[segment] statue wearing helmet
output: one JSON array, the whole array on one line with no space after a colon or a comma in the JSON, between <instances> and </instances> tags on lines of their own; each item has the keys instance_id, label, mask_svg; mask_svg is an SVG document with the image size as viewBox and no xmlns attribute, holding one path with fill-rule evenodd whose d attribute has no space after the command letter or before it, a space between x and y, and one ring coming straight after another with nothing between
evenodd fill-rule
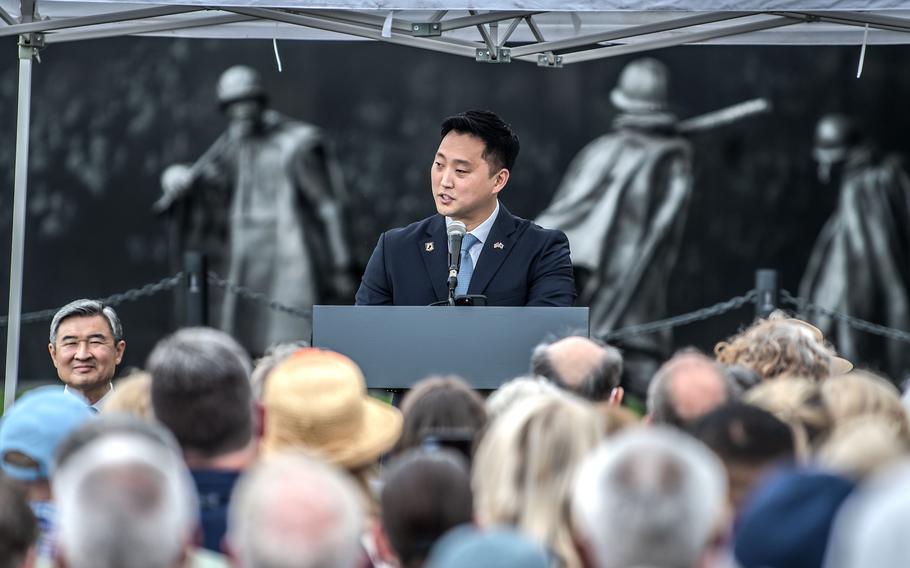
<instances>
[{"instance_id":1,"label":"statue wearing helmet","mask_svg":"<svg viewBox=\"0 0 910 568\"><path fill-rule=\"evenodd\" d=\"M228 120L228 128L193 165L175 164L166 169L162 176L163 194L155 209L170 212L179 233L179 248L207 251L213 269L231 282L261 293L285 305L306 309L319 302L349 301L353 293L353 281L343 221L345 198L341 176L321 132L315 127L289 118L267 108L268 97L258 72L247 66L232 66L222 74L216 86L217 104ZM219 327L232 334L253 354L262 354L272 344L309 337L309 322L297 317L269 309L230 293L219 299L212 295Z\"/></svg>"},{"instance_id":2,"label":"statue wearing helmet","mask_svg":"<svg viewBox=\"0 0 910 568\"><path fill-rule=\"evenodd\" d=\"M619 112L613 124L615 130L591 142L573 160L550 205L535 221L543 227L562 230L569 238L579 291L579 304L590 305L590 326L592 334L601 335L617 329L666 317L666 300L669 277L677 256L691 192L691 145L676 133L677 118L669 109L669 71L663 63L651 58L634 60L621 71L617 86L610 92L610 100ZM669 333L639 335L622 342L626 372L625 382L627 389L644 398L648 382L660 363L670 355L671 337Z\"/></svg>"},{"instance_id":3,"label":"statue wearing helmet","mask_svg":"<svg viewBox=\"0 0 910 568\"><path fill-rule=\"evenodd\" d=\"M819 178L823 183L839 189L838 206L817 239L800 285L800 297L818 306L898 329L910 329L910 181L897 156L882 156L865 141L853 118L840 114L829 114L821 118L816 128L813 156L818 165ZM858 330L825 314L813 313L812 320L846 359L886 372L896 382L910 377L910 352L903 344Z\"/></svg>"}]
</instances>

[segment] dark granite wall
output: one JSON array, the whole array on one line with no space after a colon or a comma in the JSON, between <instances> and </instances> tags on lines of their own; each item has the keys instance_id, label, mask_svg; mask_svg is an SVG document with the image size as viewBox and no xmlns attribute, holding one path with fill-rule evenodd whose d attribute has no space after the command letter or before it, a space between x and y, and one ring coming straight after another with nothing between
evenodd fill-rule
<instances>
[{"instance_id":1,"label":"dark granite wall","mask_svg":"<svg viewBox=\"0 0 910 568\"><path fill-rule=\"evenodd\" d=\"M586 63L554 71L524 64L484 65L460 58L376 43L280 42L284 73L277 72L270 41L229 41L128 38L49 47L35 67L24 303L26 311L56 306L79 296L101 297L158 279L171 273L163 222L150 212L162 168L173 161L192 161L224 127L213 100L213 86L223 68L239 62L261 69L277 110L324 127L336 146L355 205L355 252L364 264L380 231L432 213L427 174L442 116L470 107L488 107L508 118L520 133L523 149L503 201L516 214L532 217L546 206L573 154L608 127L613 111L606 96L628 58ZM903 73L907 47L869 47L862 79L854 79L858 47L687 47L654 53L672 68L675 107L682 118L758 96L771 97L776 112L696 137L696 186L680 259L670 294L673 315L723 300L751 288L755 268L778 267L784 287L794 291L815 236L834 205L835 194L815 183L810 151L814 122L822 111L842 110L858 114L884 148L904 153L910 116L906 111L910 74ZM9 259L17 77L14 42L0 43L7 56L0 64L0 278L0 294L5 305ZM141 365L154 340L174 327L169 293L121 306L128 342L126 364ZM46 352L46 324L27 324L23 327L21 377L36 379L54 377ZM707 348L750 318L750 310L678 329L677 342Z\"/></svg>"}]
</instances>

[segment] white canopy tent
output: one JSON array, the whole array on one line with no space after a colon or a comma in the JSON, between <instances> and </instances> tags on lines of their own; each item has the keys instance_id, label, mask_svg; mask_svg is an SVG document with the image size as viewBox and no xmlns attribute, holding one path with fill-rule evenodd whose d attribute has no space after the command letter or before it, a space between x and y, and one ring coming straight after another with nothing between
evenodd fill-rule
<instances>
[{"instance_id":1,"label":"white canopy tent","mask_svg":"<svg viewBox=\"0 0 910 568\"><path fill-rule=\"evenodd\" d=\"M903 0L660 0L649 2L645 10L639 0L320 0L225 0L215 3L205 0L136 0L132 2L101 0L0 0L0 36L19 36L19 89L5 390L5 406L13 402L17 385L26 202L31 77L32 63L41 48L51 44L127 35L233 38L346 40L374 40L472 58L483 63L530 63L549 68L680 45L707 44L845 45L910 43L910 10Z\"/></svg>"}]
</instances>

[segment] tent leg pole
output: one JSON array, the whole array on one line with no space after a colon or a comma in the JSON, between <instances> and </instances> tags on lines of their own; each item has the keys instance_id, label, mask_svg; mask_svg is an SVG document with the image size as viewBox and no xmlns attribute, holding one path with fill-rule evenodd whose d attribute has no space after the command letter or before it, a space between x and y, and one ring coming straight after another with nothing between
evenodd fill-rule
<instances>
[{"instance_id":1,"label":"tent leg pole","mask_svg":"<svg viewBox=\"0 0 910 568\"><path fill-rule=\"evenodd\" d=\"M32 65L36 49L27 45L20 45L18 104L13 216L7 336L6 367L4 397L4 411L14 402L17 388L20 338L22 287L23 279L27 184L28 156Z\"/></svg>"}]
</instances>

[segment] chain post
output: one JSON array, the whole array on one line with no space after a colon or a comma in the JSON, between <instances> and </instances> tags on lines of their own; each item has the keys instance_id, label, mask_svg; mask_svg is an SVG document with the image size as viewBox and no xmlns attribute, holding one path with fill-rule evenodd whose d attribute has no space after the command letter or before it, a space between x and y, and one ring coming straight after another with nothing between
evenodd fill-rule
<instances>
[{"instance_id":1,"label":"chain post","mask_svg":"<svg viewBox=\"0 0 910 568\"><path fill-rule=\"evenodd\" d=\"M208 324L208 295L207 262L205 254L198 251L186 251L183 256L183 270L185 277L185 301L184 326L204 326Z\"/></svg>"},{"instance_id":2,"label":"chain post","mask_svg":"<svg viewBox=\"0 0 910 568\"><path fill-rule=\"evenodd\" d=\"M756 292L755 301L755 312L757 318L766 318L774 311L778 308L780 304L778 282L778 271L771 269L758 269L755 274L755 288Z\"/></svg>"}]
</instances>

